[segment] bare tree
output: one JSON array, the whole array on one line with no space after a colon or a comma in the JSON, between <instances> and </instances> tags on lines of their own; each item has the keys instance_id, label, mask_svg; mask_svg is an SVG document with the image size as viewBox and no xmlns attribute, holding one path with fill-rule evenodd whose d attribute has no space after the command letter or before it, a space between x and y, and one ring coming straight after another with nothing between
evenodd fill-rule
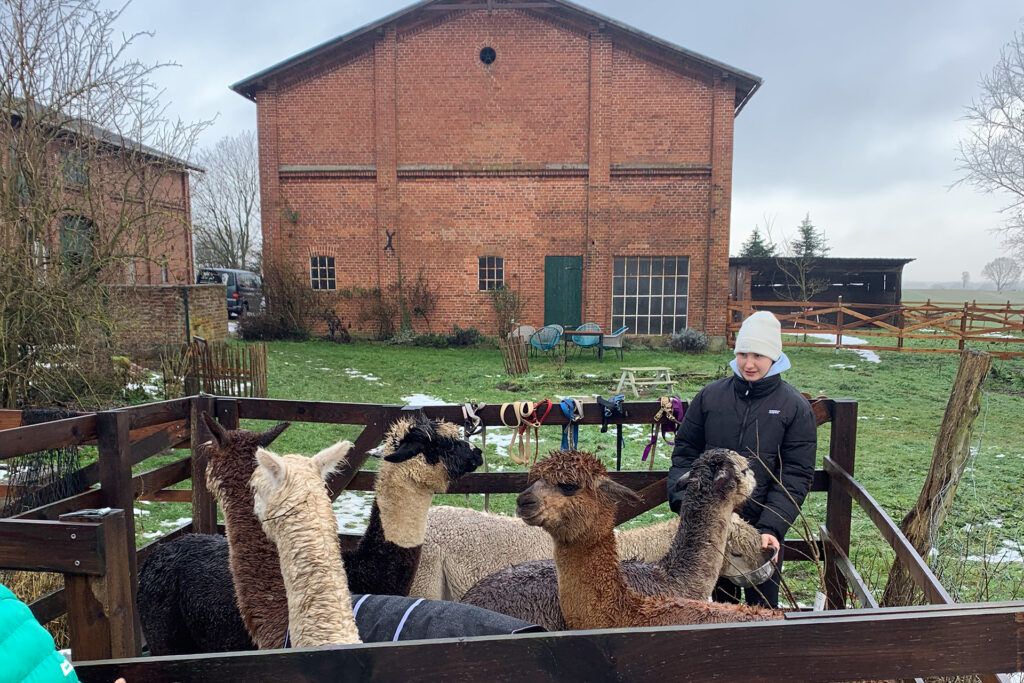
<instances>
[{"instance_id":1,"label":"bare tree","mask_svg":"<svg viewBox=\"0 0 1024 683\"><path fill-rule=\"evenodd\" d=\"M961 275L961 280L962 288L967 289L970 283L970 275L968 271L963 271Z\"/></svg>"},{"instance_id":2,"label":"bare tree","mask_svg":"<svg viewBox=\"0 0 1024 683\"><path fill-rule=\"evenodd\" d=\"M197 158L205 173L192 175L193 229L196 263L202 266L218 266L258 271L261 260L261 236L257 142L255 132L246 130L235 136L227 136L218 141L212 148L202 151Z\"/></svg>"},{"instance_id":3,"label":"bare tree","mask_svg":"<svg viewBox=\"0 0 1024 683\"><path fill-rule=\"evenodd\" d=\"M168 233L184 226L188 209L173 199L187 166L185 162L203 125L170 120L151 77L165 64L148 65L127 57L128 48L144 34L123 35L113 27L121 12L100 9L97 0L5 0L0 3L0 283L0 407L14 407L28 403L84 403L97 400L99 388L94 383L110 360L109 340L117 337L118 318L112 313L103 283L128 280L135 265L156 264L164 272L187 260L187 254L171 253Z\"/></svg>"},{"instance_id":4,"label":"bare tree","mask_svg":"<svg viewBox=\"0 0 1024 683\"><path fill-rule=\"evenodd\" d=\"M994 283L998 292L1002 292L1005 289L1013 286L1020 278L1022 271L1020 265L1012 259L1007 257L999 257L988 263L984 267L982 271L982 276Z\"/></svg>"},{"instance_id":5,"label":"bare tree","mask_svg":"<svg viewBox=\"0 0 1024 683\"><path fill-rule=\"evenodd\" d=\"M958 182L968 184L985 193L1002 193L1010 200L1002 210L1007 217L1003 227L996 230L1002 233L1009 248L1024 254L1024 33L1017 31L1001 51L1000 57L990 74L983 77L979 84L982 93L968 107L964 118L969 122L969 134L959 142L959 169L965 173Z\"/></svg>"},{"instance_id":6,"label":"bare tree","mask_svg":"<svg viewBox=\"0 0 1024 683\"><path fill-rule=\"evenodd\" d=\"M808 213L798 227L797 235L791 239L783 239L784 255L776 259L777 267L783 275L781 298L791 301L808 302L816 294L826 290L830 285L828 280L815 276L821 258L825 257L830 251L825 234L812 223Z\"/></svg>"}]
</instances>

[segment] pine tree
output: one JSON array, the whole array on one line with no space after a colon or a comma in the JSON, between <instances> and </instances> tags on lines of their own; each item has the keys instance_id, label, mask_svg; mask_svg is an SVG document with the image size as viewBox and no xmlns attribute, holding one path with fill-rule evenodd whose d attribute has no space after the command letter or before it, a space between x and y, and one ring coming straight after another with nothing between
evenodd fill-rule
<instances>
[{"instance_id":1,"label":"pine tree","mask_svg":"<svg viewBox=\"0 0 1024 683\"><path fill-rule=\"evenodd\" d=\"M827 256L831 249L827 245L827 240L823 232L817 229L810 220L808 212L798 228L798 236L789 244L791 256L801 258L811 258Z\"/></svg>"},{"instance_id":2,"label":"pine tree","mask_svg":"<svg viewBox=\"0 0 1024 683\"><path fill-rule=\"evenodd\" d=\"M764 240L760 234L759 229L756 225L749 238L742 244L740 252L740 257L774 257L776 254L776 244Z\"/></svg>"}]
</instances>

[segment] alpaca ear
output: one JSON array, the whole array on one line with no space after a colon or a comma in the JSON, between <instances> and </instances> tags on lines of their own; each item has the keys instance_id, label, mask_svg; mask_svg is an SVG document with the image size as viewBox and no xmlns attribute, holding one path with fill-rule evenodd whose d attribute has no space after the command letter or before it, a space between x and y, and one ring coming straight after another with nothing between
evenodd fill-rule
<instances>
[{"instance_id":1,"label":"alpaca ear","mask_svg":"<svg viewBox=\"0 0 1024 683\"><path fill-rule=\"evenodd\" d=\"M258 445L265 448L269 446L284 430L290 426L290 422L285 422L274 426L258 435L257 440Z\"/></svg>"},{"instance_id":2,"label":"alpaca ear","mask_svg":"<svg viewBox=\"0 0 1024 683\"><path fill-rule=\"evenodd\" d=\"M273 488L278 488L282 484L285 474L285 468L283 459L279 456L269 451L262 448L258 448L255 456L259 467L263 468Z\"/></svg>"},{"instance_id":3,"label":"alpaca ear","mask_svg":"<svg viewBox=\"0 0 1024 683\"><path fill-rule=\"evenodd\" d=\"M326 480L330 474L334 472L339 463L343 461L353 446L352 442L346 441L342 441L325 449L313 456L312 460L317 466L323 479Z\"/></svg>"},{"instance_id":4,"label":"alpaca ear","mask_svg":"<svg viewBox=\"0 0 1024 683\"><path fill-rule=\"evenodd\" d=\"M643 500L635 491L610 479L603 479L597 488L618 502L633 503L638 503Z\"/></svg>"},{"instance_id":5,"label":"alpaca ear","mask_svg":"<svg viewBox=\"0 0 1024 683\"><path fill-rule=\"evenodd\" d=\"M224 448L227 444L229 440L228 431L216 421L204 410L200 416L207 426L220 448Z\"/></svg>"},{"instance_id":6,"label":"alpaca ear","mask_svg":"<svg viewBox=\"0 0 1024 683\"><path fill-rule=\"evenodd\" d=\"M425 444L417 439L407 439L401 442L397 449L383 458L386 461L392 463L400 463L409 460L425 450Z\"/></svg>"}]
</instances>

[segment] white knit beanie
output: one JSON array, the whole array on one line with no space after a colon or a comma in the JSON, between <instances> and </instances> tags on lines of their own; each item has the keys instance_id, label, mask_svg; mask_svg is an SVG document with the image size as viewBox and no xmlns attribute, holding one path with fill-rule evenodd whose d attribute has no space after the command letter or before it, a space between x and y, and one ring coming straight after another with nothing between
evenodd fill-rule
<instances>
[{"instance_id":1,"label":"white knit beanie","mask_svg":"<svg viewBox=\"0 0 1024 683\"><path fill-rule=\"evenodd\" d=\"M757 311L744 320L736 338L734 353L756 353L769 358L774 362L779 359L782 353L781 328L780 323L772 313L767 311Z\"/></svg>"}]
</instances>

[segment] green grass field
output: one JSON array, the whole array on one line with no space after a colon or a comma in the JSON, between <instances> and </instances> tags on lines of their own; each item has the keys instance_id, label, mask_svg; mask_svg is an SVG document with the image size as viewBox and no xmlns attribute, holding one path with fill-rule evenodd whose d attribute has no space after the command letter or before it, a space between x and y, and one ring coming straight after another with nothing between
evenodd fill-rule
<instances>
[{"instance_id":1,"label":"green grass field","mask_svg":"<svg viewBox=\"0 0 1024 683\"><path fill-rule=\"evenodd\" d=\"M902 298L903 302L922 302L930 300L934 303L947 303L962 304L966 302L1005 304L1009 301L1014 306L1024 305L1024 291L1011 291L997 292L993 290L955 289L902 289Z\"/></svg>"},{"instance_id":2,"label":"green grass field","mask_svg":"<svg viewBox=\"0 0 1024 683\"><path fill-rule=\"evenodd\" d=\"M612 394L622 366L669 366L680 380L675 393L688 400L707 380L725 373L729 354L682 355L663 349L628 349L623 362L608 356L600 363L592 356L573 357L562 367L545 358L531 358L531 373L518 379L505 377L499 353L495 348L423 349L364 342L347 345L279 342L269 344L269 391L272 398L406 404L477 401L489 403ZM897 522L915 502L923 483L958 362L956 355L880 353L880 362L868 362L849 349L787 349L794 365L785 378L806 394L853 398L859 402L856 476ZM935 544L939 551L933 563L957 600L997 600L1022 596L1021 532L1024 522L1024 361L995 361L971 442L972 456L948 518ZM887 549L871 523L855 509L853 558L864 575L881 589L889 561ZM341 438L355 439L359 428L336 425L293 424L274 445L275 451L311 454ZM140 505L140 542L167 529L171 523L188 516L187 505L148 503ZM486 458L489 471L511 471L519 467L507 457L510 430L496 428L487 430ZM368 495L344 492L335 505L344 529L359 530L369 503ZM614 429L602 435L597 427L585 427L580 434L580 447L595 451L610 468L615 465ZM787 578L801 602L812 599L818 573L811 564L787 564ZM622 469L639 469L649 430L644 426L626 427ZM815 530L823 520L824 495L812 495L804 505L806 529ZM560 445L560 428L541 429L540 453ZM482 507L483 495L437 497L435 502ZM491 510L512 513L513 496L491 496ZM630 523L647 524L671 514L664 505ZM654 467L665 470L669 464L670 446L660 444ZM828 447L828 425L819 432L819 464ZM264 428L268 423L247 422L246 428Z\"/></svg>"}]
</instances>

